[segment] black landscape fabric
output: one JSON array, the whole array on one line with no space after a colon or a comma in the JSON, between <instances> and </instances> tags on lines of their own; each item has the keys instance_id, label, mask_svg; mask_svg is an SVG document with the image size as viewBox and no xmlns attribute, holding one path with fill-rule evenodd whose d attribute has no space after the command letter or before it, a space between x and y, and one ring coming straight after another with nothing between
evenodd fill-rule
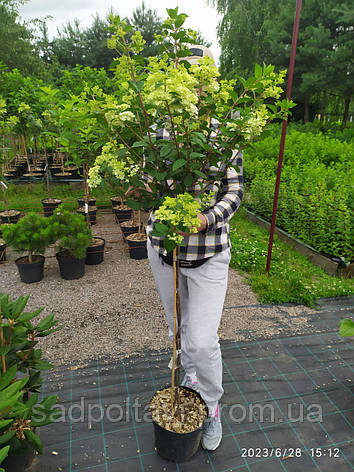
<instances>
[{"instance_id":1,"label":"black landscape fabric","mask_svg":"<svg viewBox=\"0 0 354 472\"><path fill-rule=\"evenodd\" d=\"M354 339L338 337L339 319L352 316L353 298L346 297L336 300L323 300L321 311L311 316L308 334L267 339L255 339L245 342L221 341L223 357L223 384L225 392L222 401L223 440L219 448L212 453L200 449L190 461L178 464L161 459L154 449L154 435L148 405L154 392L170 383L170 371L168 367L170 352L157 352L145 351L142 355L120 362L96 361L84 368L70 367L51 371L45 381L43 394L58 393L63 414L59 421L40 430L45 452L42 456L37 456L30 472L137 472L148 471L207 472L247 471L275 472L279 471L296 472L347 472L354 469L354 438L353 429L354 407L353 367Z\"/></svg>"}]
</instances>

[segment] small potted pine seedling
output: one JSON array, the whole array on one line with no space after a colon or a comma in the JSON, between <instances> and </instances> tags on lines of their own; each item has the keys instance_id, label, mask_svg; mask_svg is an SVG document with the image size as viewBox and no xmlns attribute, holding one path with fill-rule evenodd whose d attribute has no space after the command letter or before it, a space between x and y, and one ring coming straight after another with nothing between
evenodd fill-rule
<instances>
[{"instance_id":1,"label":"small potted pine seedling","mask_svg":"<svg viewBox=\"0 0 354 472\"><path fill-rule=\"evenodd\" d=\"M58 251L56 255L59 265L61 277L68 280L78 279L84 276L85 270L85 264L88 246L92 243L92 231L87 225L84 218L80 215L72 213L59 207L54 212L52 217L50 217L52 227L58 241Z\"/></svg>"},{"instance_id":2,"label":"small potted pine seedling","mask_svg":"<svg viewBox=\"0 0 354 472\"><path fill-rule=\"evenodd\" d=\"M37 213L31 212L21 219L16 224L8 225L4 225L2 229L4 239L6 244L14 249L15 252L27 252L27 255L19 257L15 262L17 266L20 276L22 282L29 283L39 282L43 278L45 257L43 256L47 247L55 242L55 236L47 219Z\"/></svg>"}]
</instances>

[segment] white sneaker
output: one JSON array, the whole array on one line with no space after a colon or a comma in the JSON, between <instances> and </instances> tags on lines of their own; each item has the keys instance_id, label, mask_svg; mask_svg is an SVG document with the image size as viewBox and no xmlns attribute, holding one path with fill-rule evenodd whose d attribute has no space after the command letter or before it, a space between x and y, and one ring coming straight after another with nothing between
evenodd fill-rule
<instances>
[{"instance_id":1,"label":"white sneaker","mask_svg":"<svg viewBox=\"0 0 354 472\"><path fill-rule=\"evenodd\" d=\"M220 415L219 410L217 406L216 415L212 416L208 416L203 428L202 441L201 443L203 448L207 450L212 451L216 450L220 444L222 439L222 428Z\"/></svg>"},{"instance_id":2,"label":"white sneaker","mask_svg":"<svg viewBox=\"0 0 354 472\"><path fill-rule=\"evenodd\" d=\"M184 377L184 378L180 385L191 389L199 393L199 387L198 380L194 380L193 378L186 374Z\"/></svg>"}]
</instances>

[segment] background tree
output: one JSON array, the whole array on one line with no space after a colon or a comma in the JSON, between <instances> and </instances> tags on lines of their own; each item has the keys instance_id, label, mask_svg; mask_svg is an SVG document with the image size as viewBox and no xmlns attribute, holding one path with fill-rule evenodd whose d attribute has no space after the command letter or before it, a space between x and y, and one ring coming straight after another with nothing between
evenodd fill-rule
<instances>
[{"instance_id":1,"label":"background tree","mask_svg":"<svg viewBox=\"0 0 354 472\"><path fill-rule=\"evenodd\" d=\"M0 0L0 61L10 69L18 68L22 73L38 75L41 68L41 62L34 45L34 34L28 23L22 22L19 15L18 7L26 2L26 0Z\"/></svg>"},{"instance_id":2,"label":"background tree","mask_svg":"<svg viewBox=\"0 0 354 472\"><path fill-rule=\"evenodd\" d=\"M333 103L339 96L342 102L343 124L347 120L350 104L353 94L353 56L354 40L353 36L354 16L350 0L313 0L307 0L302 6L293 87L293 96L298 105L294 110L294 116L299 119L303 118L305 122L314 117L315 113L320 113L323 117L326 109L329 105L334 108ZM280 69L287 68L289 64L295 8L295 3L284 0L208 0L222 16L218 26L218 34L222 50L220 60L222 76L230 77L235 74L246 75L253 69L255 63L273 63Z\"/></svg>"}]
</instances>

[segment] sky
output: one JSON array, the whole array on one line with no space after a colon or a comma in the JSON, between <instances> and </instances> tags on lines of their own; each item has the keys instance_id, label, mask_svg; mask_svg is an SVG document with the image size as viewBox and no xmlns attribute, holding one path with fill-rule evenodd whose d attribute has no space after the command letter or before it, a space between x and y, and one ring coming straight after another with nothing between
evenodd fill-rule
<instances>
[{"instance_id":1,"label":"sky","mask_svg":"<svg viewBox=\"0 0 354 472\"><path fill-rule=\"evenodd\" d=\"M81 27L88 27L92 22L92 18L97 12L102 18L112 6L114 11L122 17L130 17L134 9L141 4L141 0L31 0L19 8L21 16L24 20L29 20L35 18L43 18L48 15L52 16L53 20L48 20L47 24L50 39L56 35L58 27L78 17ZM207 5L206 0L145 0L146 7L157 10L160 17L164 19L167 17L166 8L174 8L178 5L180 13L185 13L189 16L186 21L185 25L196 30L200 30L205 38L212 42L211 48L215 57L217 63L220 52L216 32L218 18L215 9Z\"/></svg>"}]
</instances>

